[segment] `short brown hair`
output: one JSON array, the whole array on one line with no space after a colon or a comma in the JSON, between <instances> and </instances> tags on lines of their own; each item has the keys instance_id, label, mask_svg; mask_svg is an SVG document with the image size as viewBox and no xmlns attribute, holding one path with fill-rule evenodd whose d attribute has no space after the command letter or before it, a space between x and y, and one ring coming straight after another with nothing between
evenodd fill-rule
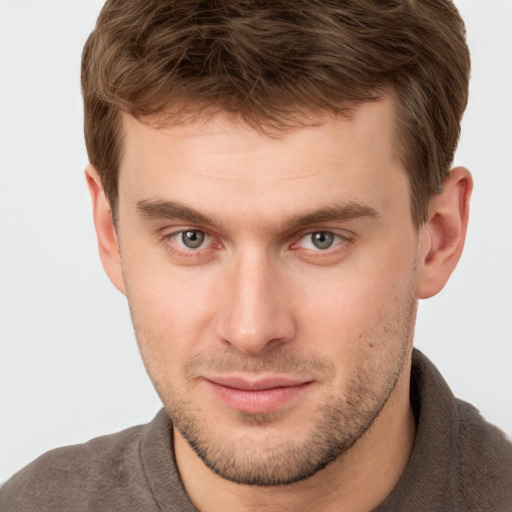
<instances>
[{"instance_id":1,"label":"short brown hair","mask_svg":"<svg viewBox=\"0 0 512 512\"><path fill-rule=\"evenodd\" d=\"M84 130L89 159L99 172L107 196L114 212L118 197L118 167L122 150L122 112L141 119L164 114L166 122L182 122L208 112L227 111L259 130L288 128L307 123L312 114L327 112L344 115L350 106L365 101L373 101L387 91L391 93L397 112L396 141L399 154L410 176L412 217L417 226L425 222L431 198L441 190L453 159L460 132L460 121L467 102L470 61L463 20L450 0L107 0L84 49L82 61L82 85L84 101Z\"/></svg>"}]
</instances>

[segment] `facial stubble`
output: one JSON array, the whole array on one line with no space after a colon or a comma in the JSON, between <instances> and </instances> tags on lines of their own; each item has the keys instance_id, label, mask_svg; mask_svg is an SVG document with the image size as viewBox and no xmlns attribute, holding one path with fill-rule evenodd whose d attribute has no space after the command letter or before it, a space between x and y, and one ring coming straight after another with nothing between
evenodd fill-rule
<instances>
[{"instance_id":1,"label":"facial stubble","mask_svg":"<svg viewBox=\"0 0 512 512\"><path fill-rule=\"evenodd\" d=\"M391 396L404 369L410 354L417 302L410 296L397 304L394 316L383 325L374 328L368 336L359 340L361 347L358 370L340 393L335 387L336 369L333 363L320 356L300 356L282 347L275 351L264 352L261 356L249 358L232 347L222 353L210 354L196 354L185 363L183 370L184 389L176 385L176 379L167 378L154 368L155 359L146 357L158 344L132 313L132 318L140 348L147 370L175 428L209 469L222 478L238 484L261 486L288 485L310 477L347 452L371 427ZM290 440L283 431L282 436L267 433L278 428L281 413L256 414L238 413L238 422L247 429L247 435L235 440L222 431L222 426L207 421L208 414L193 402L191 392L197 379L206 369L227 372L234 369L248 374L269 373L292 376L321 375L324 387L332 389L310 416L303 419L308 430L301 440Z\"/></svg>"}]
</instances>

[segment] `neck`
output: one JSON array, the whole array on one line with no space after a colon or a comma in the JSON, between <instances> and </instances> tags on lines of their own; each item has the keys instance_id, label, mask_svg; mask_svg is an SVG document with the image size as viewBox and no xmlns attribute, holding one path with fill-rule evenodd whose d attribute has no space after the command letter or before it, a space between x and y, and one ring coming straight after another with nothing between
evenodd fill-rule
<instances>
[{"instance_id":1,"label":"neck","mask_svg":"<svg viewBox=\"0 0 512 512\"><path fill-rule=\"evenodd\" d=\"M264 487L257 487L236 484L223 479L208 469L178 432L174 431L174 445L177 464L184 486L193 503L202 512L294 511L298 510L319 512L342 511L361 512L370 511L379 505L392 491L406 467L414 443L415 423L409 399L410 366L406 366L391 396L370 428L347 452L310 478L291 485Z\"/></svg>"}]
</instances>

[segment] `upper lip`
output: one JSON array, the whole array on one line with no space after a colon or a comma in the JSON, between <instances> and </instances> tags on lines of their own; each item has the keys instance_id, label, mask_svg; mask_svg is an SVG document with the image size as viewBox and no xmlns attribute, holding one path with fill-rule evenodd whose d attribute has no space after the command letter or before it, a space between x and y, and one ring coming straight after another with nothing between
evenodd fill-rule
<instances>
[{"instance_id":1,"label":"upper lip","mask_svg":"<svg viewBox=\"0 0 512 512\"><path fill-rule=\"evenodd\" d=\"M254 391L272 389L282 387L288 387L297 386L311 382L311 380L307 379L284 377L274 376L276 377L268 377L251 380L246 378L235 376L211 376L206 378L206 380L218 385L241 390Z\"/></svg>"}]
</instances>

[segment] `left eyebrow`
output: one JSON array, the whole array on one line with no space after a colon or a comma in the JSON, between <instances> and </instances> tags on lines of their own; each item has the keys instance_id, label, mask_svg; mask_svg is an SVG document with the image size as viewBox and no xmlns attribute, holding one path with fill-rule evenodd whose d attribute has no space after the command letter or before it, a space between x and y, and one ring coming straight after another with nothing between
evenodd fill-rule
<instances>
[{"instance_id":1,"label":"left eyebrow","mask_svg":"<svg viewBox=\"0 0 512 512\"><path fill-rule=\"evenodd\" d=\"M374 207L357 202L351 202L344 204L325 207L293 218L285 223L292 228L296 229L327 222L340 222L362 217L376 218L380 217L379 213Z\"/></svg>"}]
</instances>

